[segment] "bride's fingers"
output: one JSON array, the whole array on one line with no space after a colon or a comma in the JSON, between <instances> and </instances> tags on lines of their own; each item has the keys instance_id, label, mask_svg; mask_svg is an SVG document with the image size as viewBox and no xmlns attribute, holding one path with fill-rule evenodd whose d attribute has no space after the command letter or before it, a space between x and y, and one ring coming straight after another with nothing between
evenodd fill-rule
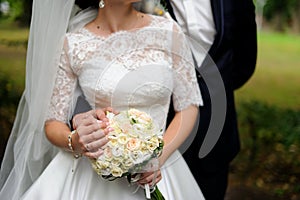
<instances>
[{"instance_id":1,"label":"bride's fingers","mask_svg":"<svg viewBox=\"0 0 300 200\"><path fill-rule=\"evenodd\" d=\"M115 113L113 114L118 114L119 112L115 110L111 107L105 107L107 108L103 108L103 110L106 114L107 110L109 112Z\"/></svg>"},{"instance_id":2,"label":"bride's fingers","mask_svg":"<svg viewBox=\"0 0 300 200\"><path fill-rule=\"evenodd\" d=\"M100 125L95 123L93 124L92 124L88 126L81 126L76 129L78 134L81 139L84 139L81 137L83 137L92 133L98 130L100 130Z\"/></svg>"},{"instance_id":3,"label":"bride's fingers","mask_svg":"<svg viewBox=\"0 0 300 200\"><path fill-rule=\"evenodd\" d=\"M103 147L108 141L107 137L103 137L99 139L89 143L85 144L85 147L87 151L92 152L98 151L98 150L103 148Z\"/></svg>"},{"instance_id":4,"label":"bride's fingers","mask_svg":"<svg viewBox=\"0 0 300 200\"><path fill-rule=\"evenodd\" d=\"M85 141L88 143L90 143L98 140L104 137L105 137L108 132L108 131L104 129L101 129L97 130L89 134L84 136L85 137Z\"/></svg>"},{"instance_id":5,"label":"bride's fingers","mask_svg":"<svg viewBox=\"0 0 300 200\"><path fill-rule=\"evenodd\" d=\"M154 176L152 180L149 182L147 183L151 186L149 187L155 186L160 180L161 182L162 177L160 173L158 176Z\"/></svg>"},{"instance_id":6,"label":"bride's fingers","mask_svg":"<svg viewBox=\"0 0 300 200\"><path fill-rule=\"evenodd\" d=\"M99 129L99 125L89 125L91 126L82 127L78 127L77 132L78 137L77 141L79 148L83 151L87 151L88 147L87 149L86 144L87 144L96 139L102 138L105 133L103 130L102 133L97 135L95 132L97 132L101 129Z\"/></svg>"},{"instance_id":7,"label":"bride's fingers","mask_svg":"<svg viewBox=\"0 0 300 200\"><path fill-rule=\"evenodd\" d=\"M143 173L139 181L137 182L142 185L147 184L149 184L151 186L156 185L162 178L160 170L153 172L151 172Z\"/></svg>"},{"instance_id":8,"label":"bride's fingers","mask_svg":"<svg viewBox=\"0 0 300 200\"><path fill-rule=\"evenodd\" d=\"M89 132L94 129L92 128L88 129L88 127L86 127L85 131L80 134L80 138L82 143L84 144L91 143L98 140L104 138L102 137L106 137L107 134L111 131L113 131L113 128L109 127L104 129L98 129L92 132Z\"/></svg>"},{"instance_id":9,"label":"bride's fingers","mask_svg":"<svg viewBox=\"0 0 300 200\"><path fill-rule=\"evenodd\" d=\"M156 176L158 177L152 177L150 181L150 179L148 180L141 181L137 182L141 185L143 185L147 184L151 187L155 186L156 184L157 186L157 182L158 184L160 180L161 182L162 177L160 176Z\"/></svg>"},{"instance_id":10,"label":"bride's fingers","mask_svg":"<svg viewBox=\"0 0 300 200\"><path fill-rule=\"evenodd\" d=\"M99 130L104 130L107 132L106 128L107 128L108 122L102 122L104 121L94 119L93 121L89 122L83 123L76 129L80 137L81 136L90 134ZM109 130L111 129L108 129L108 131Z\"/></svg>"},{"instance_id":11,"label":"bride's fingers","mask_svg":"<svg viewBox=\"0 0 300 200\"><path fill-rule=\"evenodd\" d=\"M118 114L117 110L116 112L112 107L108 107L101 109L97 109L95 110L91 113L94 118L107 122L108 122L108 118L106 116L106 112L111 112L115 114Z\"/></svg>"},{"instance_id":12,"label":"bride's fingers","mask_svg":"<svg viewBox=\"0 0 300 200\"><path fill-rule=\"evenodd\" d=\"M104 148L102 147L109 141L107 137L108 132L112 129L108 128L106 129L101 129L94 132L90 134L82 136L80 141L82 145L86 150L91 152L96 151L100 148Z\"/></svg>"},{"instance_id":13,"label":"bride's fingers","mask_svg":"<svg viewBox=\"0 0 300 200\"><path fill-rule=\"evenodd\" d=\"M92 111L87 111L89 112L80 113L75 115L72 120L72 124L74 129L75 129L80 125L84 122L82 121L86 121L87 118L89 118L89 116L92 116Z\"/></svg>"},{"instance_id":14,"label":"bride's fingers","mask_svg":"<svg viewBox=\"0 0 300 200\"><path fill-rule=\"evenodd\" d=\"M93 117L97 119L101 120L105 122L108 122L108 120L106 116L105 110L103 109L96 109L92 114Z\"/></svg>"},{"instance_id":15,"label":"bride's fingers","mask_svg":"<svg viewBox=\"0 0 300 200\"><path fill-rule=\"evenodd\" d=\"M97 151L93 152L84 152L83 155L87 157L92 158L92 159L100 157L104 152L102 149L98 149Z\"/></svg>"},{"instance_id":16,"label":"bride's fingers","mask_svg":"<svg viewBox=\"0 0 300 200\"><path fill-rule=\"evenodd\" d=\"M96 110L90 110L90 111L78 114L75 115L72 120L72 124L74 129L75 129L81 125L87 125L95 120L99 120L101 121L108 122L108 120L106 116L104 111L102 109L98 109Z\"/></svg>"}]
</instances>

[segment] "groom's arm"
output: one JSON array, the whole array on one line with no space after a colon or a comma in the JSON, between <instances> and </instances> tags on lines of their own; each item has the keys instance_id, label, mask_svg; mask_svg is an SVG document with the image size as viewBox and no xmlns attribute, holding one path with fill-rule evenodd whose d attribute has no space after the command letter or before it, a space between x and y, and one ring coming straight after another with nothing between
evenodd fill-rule
<instances>
[{"instance_id":1,"label":"groom's arm","mask_svg":"<svg viewBox=\"0 0 300 200\"><path fill-rule=\"evenodd\" d=\"M256 64L257 54L257 31L255 19L255 7L252 0L237 0L236 14L235 18L237 24L234 43L234 55L233 59L234 63L232 71L233 83L233 87L236 89L240 87L247 82L254 72Z\"/></svg>"}]
</instances>

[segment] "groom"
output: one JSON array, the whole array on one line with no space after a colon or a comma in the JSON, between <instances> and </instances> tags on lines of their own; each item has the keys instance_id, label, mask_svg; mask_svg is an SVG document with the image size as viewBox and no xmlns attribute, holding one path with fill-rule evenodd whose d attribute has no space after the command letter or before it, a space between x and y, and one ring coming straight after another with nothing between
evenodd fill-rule
<instances>
[{"instance_id":1,"label":"groom","mask_svg":"<svg viewBox=\"0 0 300 200\"><path fill-rule=\"evenodd\" d=\"M218 91L208 86L201 75L212 69L208 57L202 62L198 60L199 73L198 80L204 102L204 106L200 107L200 118L196 135L188 149L184 153L183 155L200 187L204 195L207 200L215 200L224 199L227 187L229 164L237 154L240 148L235 107L234 98L234 90L245 84L252 75L255 69L257 52L257 45L255 15L255 9L252 0L166 0L168 9L172 17L176 19L188 36L196 40L206 48L216 67L215 73L220 73L225 87L226 103L224 103L226 111L223 127L220 133L213 133L219 136L216 143L211 151L203 158L199 158L199 152L209 127L210 123L217 123L212 120L212 108L213 110L212 98L218 96ZM193 54L197 63L197 53L193 48Z\"/></svg>"}]
</instances>

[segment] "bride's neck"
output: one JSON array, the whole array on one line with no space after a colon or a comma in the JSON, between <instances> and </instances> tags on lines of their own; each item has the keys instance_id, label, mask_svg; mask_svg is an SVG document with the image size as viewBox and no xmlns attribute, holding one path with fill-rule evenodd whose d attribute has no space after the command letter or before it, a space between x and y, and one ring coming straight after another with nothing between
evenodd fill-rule
<instances>
[{"instance_id":1,"label":"bride's neck","mask_svg":"<svg viewBox=\"0 0 300 200\"><path fill-rule=\"evenodd\" d=\"M138 17L138 12L133 8L131 4L112 3L110 4L106 4L104 8L99 8L98 14L94 22L97 26L101 26L108 31L112 33L115 32L122 30L126 30L131 29L133 25L136 21Z\"/></svg>"}]
</instances>

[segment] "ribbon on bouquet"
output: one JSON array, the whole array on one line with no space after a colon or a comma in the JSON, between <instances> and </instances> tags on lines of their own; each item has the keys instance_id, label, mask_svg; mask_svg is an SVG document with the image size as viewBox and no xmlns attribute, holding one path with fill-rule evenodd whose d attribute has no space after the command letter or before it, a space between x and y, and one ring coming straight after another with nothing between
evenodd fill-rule
<instances>
[{"instance_id":1,"label":"ribbon on bouquet","mask_svg":"<svg viewBox=\"0 0 300 200\"><path fill-rule=\"evenodd\" d=\"M149 184L145 184L144 188L145 187L146 200L147 199L151 199L151 196Z\"/></svg>"},{"instance_id":2,"label":"ribbon on bouquet","mask_svg":"<svg viewBox=\"0 0 300 200\"><path fill-rule=\"evenodd\" d=\"M140 185L137 185L137 187L135 191L131 193L135 194L140 188L142 188L146 191L145 192L146 199L150 200L151 198L151 193L155 191L156 187L156 185L153 187L151 189L149 184L145 184L144 186Z\"/></svg>"}]
</instances>

